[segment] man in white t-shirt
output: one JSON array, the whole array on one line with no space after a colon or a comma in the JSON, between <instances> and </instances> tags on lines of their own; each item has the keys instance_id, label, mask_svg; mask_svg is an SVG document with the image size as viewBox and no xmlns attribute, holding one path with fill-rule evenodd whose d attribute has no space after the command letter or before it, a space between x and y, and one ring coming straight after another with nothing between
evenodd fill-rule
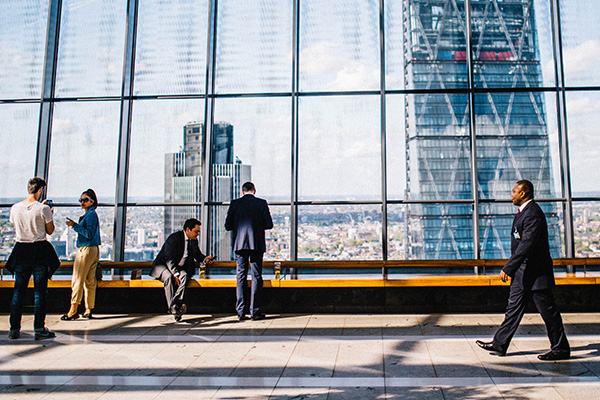
<instances>
[{"instance_id":1,"label":"man in white t-shirt","mask_svg":"<svg viewBox=\"0 0 600 400\"><path fill-rule=\"evenodd\" d=\"M14 290L11 306L9 339L18 339L20 335L23 302L28 283L32 275L34 283L34 335L36 340L46 339L55 337L54 332L49 331L45 326L45 320L47 308L47 291L48 279L58 266L59 262L53 247L47 240L47 235L54 233L53 209L46 204L47 200L40 202L46 182L41 178L36 177L29 180L28 185L28 197L23 201L13 205L10 212L10 222L14 224L16 235L16 244L5 267L15 274Z\"/></svg>"}]
</instances>

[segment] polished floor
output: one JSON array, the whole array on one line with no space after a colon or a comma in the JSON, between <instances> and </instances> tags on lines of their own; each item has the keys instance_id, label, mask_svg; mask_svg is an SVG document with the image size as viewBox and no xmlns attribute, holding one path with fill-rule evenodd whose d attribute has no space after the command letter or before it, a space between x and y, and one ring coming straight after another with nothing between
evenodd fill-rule
<instances>
[{"instance_id":1,"label":"polished floor","mask_svg":"<svg viewBox=\"0 0 600 400\"><path fill-rule=\"evenodd\" d=\"M494 356L476 346L475 339L489 340L504 316L500 314L387 315L268 315L265 320L240 322L232 315L185 315L182 322L176 323L170 315L98 315L92 320L61 321L59 315L48 315L47 326L58 334L54 340L34 341L31 315L24 315L22 337L17 340L8 340L8 315L0 315L0 399L266 399L600 399L600 313L589 314L562 314L574 356L568 361L544 362L537 359L537 355L548 350L549 345L541 318L535 314L526 315L506 357Z\"/></svg>"}]
</instances>

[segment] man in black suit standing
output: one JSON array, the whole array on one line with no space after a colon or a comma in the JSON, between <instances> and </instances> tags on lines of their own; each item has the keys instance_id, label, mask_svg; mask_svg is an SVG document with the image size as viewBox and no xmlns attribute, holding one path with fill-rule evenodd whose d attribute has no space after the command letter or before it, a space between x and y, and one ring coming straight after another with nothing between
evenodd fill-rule
<instances>
[{"instance_id":1,"label":"man in black suit standing","mask_svg":"<svg viewBox=\"0 0 600 400\"><path fill-rule=\"evenodd\" d=\"M249 264L251 269L252 281L250 311L252 320L264 319L264 314L260 313L261 301L261 293L263 284L262 273L262 264L264 252L266 251L265 231L274 227L267 202L263 199L255 197L256 190L253 182L245 182L242 187L243 196L231 202L225 222L225 229L233 232L233 250L236 255L237 270L236 275L237 279L236 294L237 299L236 306L239 321L245 320L245 310L244 293L247 289L247 277Z\"/></svg>"},{"instance_id":2,"label":"man in black suit standing","mask_svg":"<svg viewBox=\"0 0 600 400\"><path fill-rule=\"evenodd\" d=\"M511 251L511 256L500 273L500 278L504 282L511 278L509 299L504 320L491 342L476 341L477 345L500 356L504 356L523 316L529 300L533 300L536 307L544 321L551 344L551 350L544 354L538 355L538 359L547 361L568 359L570 355L570 347L564 331L563 323L552 293L552 288L554 284L553 265L549 249L547 222L543 212L537 203L533 200L534 194L533 184L527 180L520 180L514 186L512 192L512 203L520 208L512 224Z\"/></svg>"},{"instance_id":3,"label":"man in black suit standing","mask_svg":"<svg viewBox=\"0 0 600 400\"><path fill-rule=\"evenodd\" d=\"M198 237L200 233L200 221L192 218L185 221L182 231L178 231L170 235L165 242L152 265L150 276L160 280L163 282L169 313L173 314L176 321L180 321L182 316L187 310L186 304L184 303L185 293L189 281L194 274L196 266L196 262L203 262L210 264L214 261L213 257L204 255L199 248L198 241Z\"/></svg>"}]
</instances>

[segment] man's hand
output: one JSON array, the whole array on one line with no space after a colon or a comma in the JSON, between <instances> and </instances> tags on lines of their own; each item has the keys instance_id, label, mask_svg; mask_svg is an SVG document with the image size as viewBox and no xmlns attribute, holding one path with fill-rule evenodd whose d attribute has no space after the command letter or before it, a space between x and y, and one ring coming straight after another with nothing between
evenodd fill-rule
<instances>
[{"instance_id":1,"label":"man's hand","mask_svg":"<svg viewBox=\"0 0 600 400\"><path fill-rule=\"evenodd\" d=\"M506 282L508 281L510 277L502 270L500 273L500 279L503 281L501 282Z\"/></svg>"},{"instance_id":2,"label":"man's hand","mask_svg":"<svg viewBox=\"0 0 600 400\"><path fill-rule=\"evenodd\" d=\"M211 264L215 262L215 260L213 256L208 256L204 259L204 263L207 264Z\"/></svg>"}]
</instances>

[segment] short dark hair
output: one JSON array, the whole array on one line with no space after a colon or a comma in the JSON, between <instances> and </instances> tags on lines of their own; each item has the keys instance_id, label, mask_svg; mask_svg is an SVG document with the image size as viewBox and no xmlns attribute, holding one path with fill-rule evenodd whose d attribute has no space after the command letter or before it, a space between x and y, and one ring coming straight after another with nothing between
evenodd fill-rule
<instances>
[{"instance_id":1,"label":"short dark hair","mask_svg":"<svg viewBox=\"0 0 600 400\"><path fill-rule=\"evenodd\" d=\"M527 199L533 199L534 197L534 187L531 181L523 179L524 180L519 180L517 183L525 194Z\"/></svg>"},{"instance_id":2,"label":"short dark hair","mask_svg":"<svg viewBox=\"0 0 600 400\"><path fill-rule=\"evenodd\" d=\"M192 218L186 220L183 226L183 230L186 231L187 229L192 230L195 226L200 225L201 225L201 223L198 219Z\"/></svg>"},{"instance_id":3,"label":"short dark hair","mask_svg":"<svg viewBox=\"0 0 600 400\"><path fill-rule=\"evenodd\" d=\"M29 194L33 194L40 190L40 189L45 187L47 185L44 179L37 177L33 177L35 178L31 178L28 182L28 192Z\"/></svg>"},{"instance_id":4,"label":"short dark hair","mask_svg":"<svg viewBox=\"0 0 600 400\"><path fill-rule=\"evenodd\" d=\"M93 199L93 206L95 209L98 205L98 202L96 194L93 189L89 188L83 192L82 191L82 195L87 195L92 201Z\"/></svg>"},{"instance_id":5,"label":"short dark hair","mask_svg":"<svg viewBox=\"0 0 600 400\"><path fill-rule=\"evenodd\" d=\"M251 182L247 181L249 182L245 182L242 187L242 191L245 193L255 191L255 185Z\"/></svg>"}]
</instances>

